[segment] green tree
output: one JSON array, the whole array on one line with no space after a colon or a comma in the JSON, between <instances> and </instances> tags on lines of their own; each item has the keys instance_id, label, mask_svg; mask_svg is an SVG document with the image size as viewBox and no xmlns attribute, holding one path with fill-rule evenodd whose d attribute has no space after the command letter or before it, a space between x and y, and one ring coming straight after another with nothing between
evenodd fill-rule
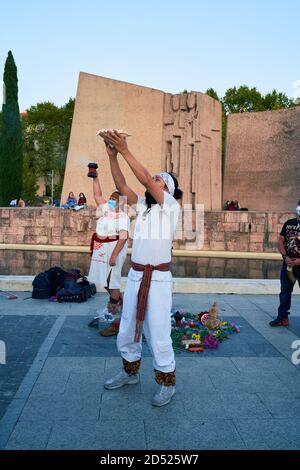
<instances>
[{"instance_id":1,"label":"green tree","mask_svg":"<svg viewBox=\"0 0 300 470\"><path fill-rule=\"evenodd\" d=\"M266 94L263 99L264 109L267 110L275 110L285 108L289 108L295 106L295 104L292 99L289 99L287 95L283 93L279 92L278 93L275 89L270 93Z\"/></svg>"},{"instance_id":2,"label":"green tree","mask_svg":"<svg viewBox=\"0 0 300 470\"><path fill-rule=\"evenodd\" d=\"M222 100L224 106L225 112L233 113L242 112L262 111L265 110L263 97L259 91L255 87L251 88L244 85L239 87L238 90L236 87L230 88L226 91L225 95Z\"/></svg>"},{"instance_id":3,"label":"green tree","mask_svg":"<svg viewBox=\"0 0 300 470\"><path fill-rule=\"evenodd\" d=\"M28 191L34 182L31 175L31 169L36 179L40 176L44 177L46 185L50 185L51 177L49 176L53 170L55 176L58 180L55 186L56 192L55 196L59 198L62 187L71 128L75 99L70 99L63 107L58 107L50 102L39 103L27 110L24 120L24 144L26 159L26 168L24 184Z\"/></svg>"},{"instance_id":4,"label":"green tree","mask_svg":"<svg viewBox=\"0 0 300 470\"><path fill-rule=\"evenodd\" d=\"M221 101L215 89L211 88L209 88L205 93L212 98L216 99L217 101Z\"/></svg>"},{"instance_id":5,"label":"green tree","mask_svg":"<svg viewBox=\"0 0 300 470\"><path fill-rule=\"evenodd\" d=\"M0 150L0 205L7 206L11 199L21 197L22 187L23 156L22 145L22 131L18 100L18 87L17 68L11 51L9 51L8 56L5 63L3 80L4 84L4 93L2 109L2 116Z\"/></svg>"}]
</instances>

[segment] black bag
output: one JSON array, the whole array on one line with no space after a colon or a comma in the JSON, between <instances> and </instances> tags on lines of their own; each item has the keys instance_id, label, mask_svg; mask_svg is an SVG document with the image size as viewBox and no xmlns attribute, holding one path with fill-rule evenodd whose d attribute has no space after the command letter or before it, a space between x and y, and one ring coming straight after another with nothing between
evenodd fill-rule
<instances>
[{"instance_id":1,"label":"black bag","mask_svg":"<svg viewBox=\"0 0 300 470\"><path fill-rule=\"evenodd\" d=\"M38 274L34 279L32 283L33 287L32 298L39 299L47 299L56 294L57 290L63 285L65 277L67 273L59 267L56 266L44 272Z\"/></svg>"},{"instance_id":2,"label":"black bag","mask_svg":"<svg viewBox=\"0 0 300 470\"><path fill-rule=\"evenodd\" d=\"M95 284L89 282L85 277L81 275L79 271L72 271L68 272L65 279L63 288L58 290L57 294L57 298L58 302L83 302L87 300L91 297L96 294L96 288Z\"/></svg>"},{"instance_id":3,"label":"black bag","mask_svg":"<svg viewBox=\"0 0 300 470\"><path fill-rule=\"evenodd\" d=\"M51 285L49 277L47 273L46 272L42 272L35 277L32 283L33 287L32 296L32 298L39 299L47 299L51 297Z\"/></svg>"},{"instance_id":4,"label":"black bag","mask_svg":"<svg viewBox=\"0 0 300 470\"><path fill-rule=\"evenodd\" d=\"M33 287L32 298L41 299L47 299L53 296L57 297L58 302L81 302L85 301L92 296L96 294L96 288L95 284L91 283L81 274L79 269L73 269L69 271L65 271L59 267L56 266L44 272L37 275L32 282Z\"/></svg>"}]
</instances>

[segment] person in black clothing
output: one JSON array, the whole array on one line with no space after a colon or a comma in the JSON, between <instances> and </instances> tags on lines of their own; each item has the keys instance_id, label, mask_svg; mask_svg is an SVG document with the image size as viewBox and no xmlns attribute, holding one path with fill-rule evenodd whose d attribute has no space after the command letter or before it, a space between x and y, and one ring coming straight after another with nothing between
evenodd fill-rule
<instances>
[{"instance_id":1,"label":"person in black clothing","mask_svg":"<svg viewBox=\"0 0 300 470\"><path fill-rule=\"evenodd\" d=\"M297 279L300 286L300 205L298 205L296 209L297 218L290 219L284 224L281 230L279 238L279 252L281 253L283 260L280 277L281 289L279 297L280 301L277 318L269 323L271 327L283 326L289 326L289 321L288 317L291 304L291 296L296 281Z\"/></svg>"}]
</instances>

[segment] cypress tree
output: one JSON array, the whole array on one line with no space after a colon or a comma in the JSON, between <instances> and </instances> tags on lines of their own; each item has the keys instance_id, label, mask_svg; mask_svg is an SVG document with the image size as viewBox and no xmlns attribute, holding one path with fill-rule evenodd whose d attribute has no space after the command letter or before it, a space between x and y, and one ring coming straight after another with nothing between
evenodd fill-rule
<instances>
[{"instance_id":1,"label":"cypress tree","mask_svg":"<svg viewBox=\"0 0 300 470\"><path fill-rule=\"evenodd\" d=\"M11 200L16 198L21 197L22 185L22 171L23 165L22 142L22 131L18 100L18 87L17 68L11 51L9 51L5 64L3 81L4 83L2 113L2 121L0 127L1 131L0 148L0 206L7 206Z\"/></svg>"}]
</instances>

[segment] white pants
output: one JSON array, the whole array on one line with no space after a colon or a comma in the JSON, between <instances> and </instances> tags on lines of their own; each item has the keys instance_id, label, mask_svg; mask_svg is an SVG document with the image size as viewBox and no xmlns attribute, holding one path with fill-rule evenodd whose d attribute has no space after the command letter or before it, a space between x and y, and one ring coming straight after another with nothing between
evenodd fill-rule
<instances>
[{"instance_id":1,"label":"white pants","mask_svg":"<svg viewBox=\"0 0 300 470\"><path fill-rule=\"evenodd\" d=\"M143 327L143 332L147 340L147 343L153 356L153 368L163 372L173 372L175 369L175 360L171 337L171 317L172 295L172 282L167 276L169 280L165 281L151 281ZM134 341L136 321L137 301L138 290L140 286L141 280L133 280L128 276L123 302L123 308L117 343L118 350L123 358L129 362L133 362L141 358L142 348L142 338L139 343Z\"/></svg>"}]
</instances>

